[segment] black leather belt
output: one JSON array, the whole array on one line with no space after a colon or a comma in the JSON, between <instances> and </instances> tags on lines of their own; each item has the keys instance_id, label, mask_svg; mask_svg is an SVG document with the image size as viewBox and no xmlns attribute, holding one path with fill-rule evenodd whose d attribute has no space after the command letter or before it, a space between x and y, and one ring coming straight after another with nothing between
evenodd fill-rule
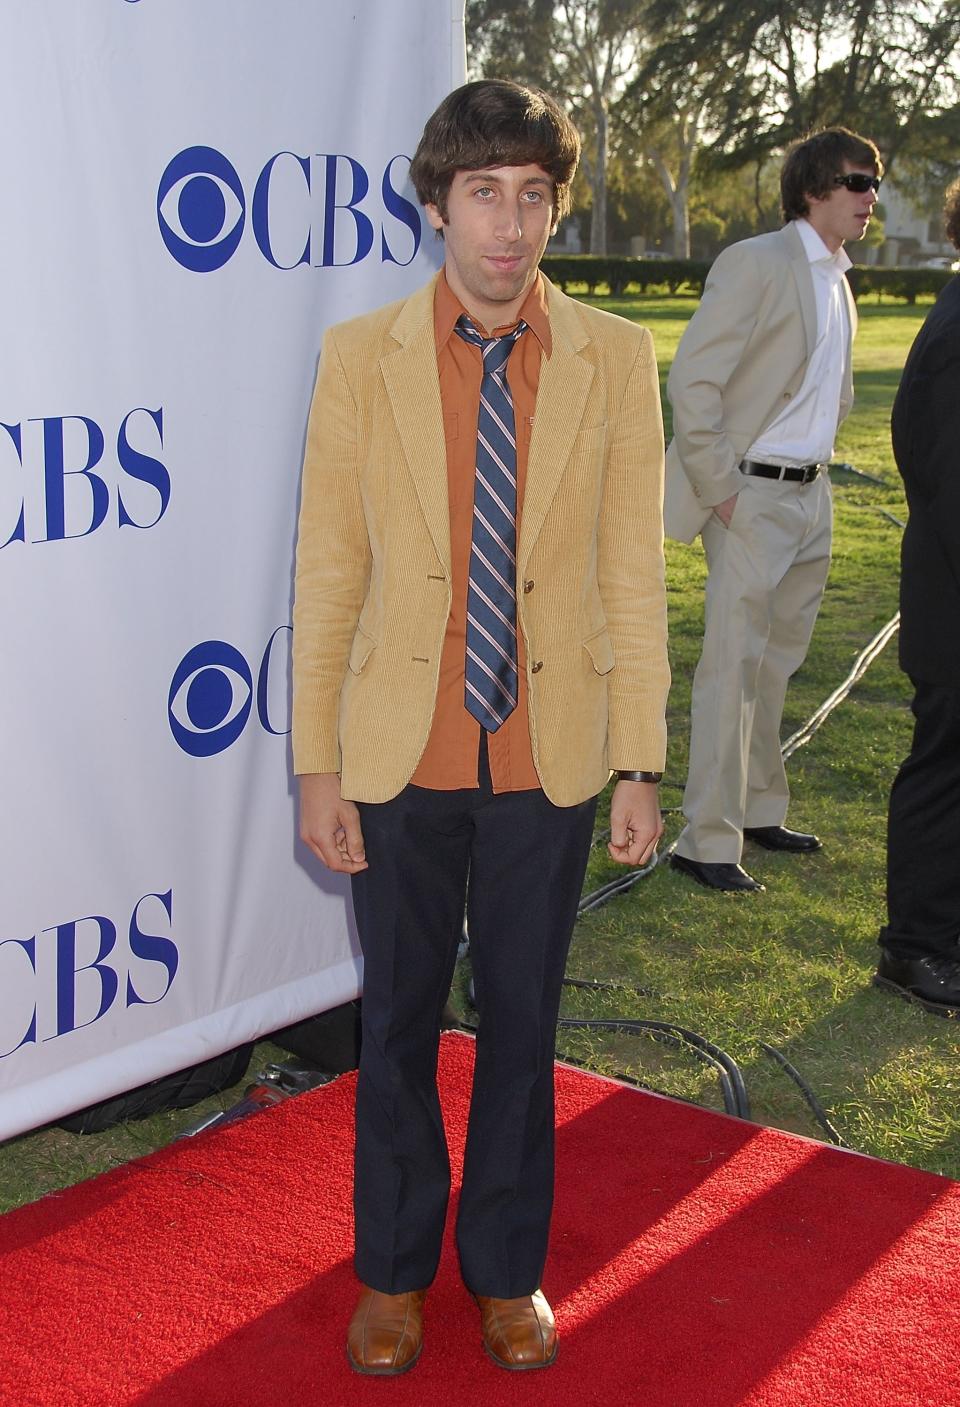
<instances>
[{"instance_id":1,"label":"black leather belt","mask_svg":"<svg viewBox=\"0 0 960 1407\"><path fill-rule=\"evenodd\" d=\"M797 482L805 484L813 481L821 471L827 469L827 464L813 464L800 467L772 465L750 460L745 460L740 463L740 471L747 475L783 481Z\"/></svg>"}]
</instances>

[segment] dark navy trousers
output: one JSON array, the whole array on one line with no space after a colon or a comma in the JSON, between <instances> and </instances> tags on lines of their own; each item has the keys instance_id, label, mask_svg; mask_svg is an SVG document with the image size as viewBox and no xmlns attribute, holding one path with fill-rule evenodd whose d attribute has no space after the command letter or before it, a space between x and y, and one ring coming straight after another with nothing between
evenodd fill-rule
<instances>
[{"instance_id":1,"label":"dark navy trousers","mask_svg":"<svg viewBox=\"0 0 960 1407\"><path fill-rule=\"evenodd\" d=\"M482 747L479 788L442 792L409 785L391 802L359 805L368 869L352 878L353 901L364 961L361 1056L356 1099L355 1208L355 1267L362 1282L388 1294L428 1287L437 1270L450 1187L450 1167L436 1084L440 1018L451 982L466 907L479 1027L456 1241L464 1283L475 1294L510 1297L532 1293L540 1284L546 1255L553 1196L555 1031L564 969L593 830L596 798L570 808L555 807L540 790L493 794Z\"/></svg>"}]
</instances>

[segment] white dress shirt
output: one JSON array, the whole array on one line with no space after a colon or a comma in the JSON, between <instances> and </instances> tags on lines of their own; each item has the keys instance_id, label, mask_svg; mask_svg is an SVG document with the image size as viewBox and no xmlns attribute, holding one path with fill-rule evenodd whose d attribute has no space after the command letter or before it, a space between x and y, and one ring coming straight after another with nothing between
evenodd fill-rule
<instances>
[{"instance_id":1,"label":"white dress shirt","mask_svg":"<svg viewBox=\"0 0 960 1407\"><path fill-rule=\"evenodd\" d=\"M816 302L817 336L801 387L785 408L765 429L748 450L745 458L765 463L795 467L830 462L839 416L840 395L851 341L849 317L842 281L852 262L842 246L833 255L807 219L798 219L795 224L810 265Z\"/></svg>"}]
</instances>

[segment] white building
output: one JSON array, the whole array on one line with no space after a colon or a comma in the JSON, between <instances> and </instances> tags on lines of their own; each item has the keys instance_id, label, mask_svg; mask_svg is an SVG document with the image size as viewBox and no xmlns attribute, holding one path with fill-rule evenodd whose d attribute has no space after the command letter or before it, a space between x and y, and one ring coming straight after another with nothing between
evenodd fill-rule
<instances>
[{"instance_id":1,"label":"white building","mask_svg":"<svg viewBox=\"0 0 960 1407\"><path fill-rule=\"evenodd\" d=\"M880 193L880 202L883 206L885 239L881 246L866 249L864 262L886 266L928 266L934 261L948 268L957 257L957 252L946 238L943 229L943 189L927 187L917 192L899 188L891 181L884 181Z\"/></svg>"}]
</instances>

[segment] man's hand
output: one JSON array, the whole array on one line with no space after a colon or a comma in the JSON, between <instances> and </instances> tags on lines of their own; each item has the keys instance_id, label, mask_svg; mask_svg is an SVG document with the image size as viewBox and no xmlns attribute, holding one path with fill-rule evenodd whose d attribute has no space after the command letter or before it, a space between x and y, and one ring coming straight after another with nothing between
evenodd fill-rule
<instances>
[{"instance_id":1,"label":"man's hand","mask_svg":"<svg viewBox=\"0 0 960 1407\"><path fill-rule=\"evenodd\" d=\"M712 510L720 519L723 523L725 527L729 527L736 506L738 495L735 494L718 504L714 505Z\"/></svg>"},{"instance_id":2,"label":"man's hand","mask_svg":"<svg viewBox=\"0 0 960 1407\"><path fill-rule=\"evenodd\" d=\"M300 775L300 836L310 849L331 871L355 874L367 868L358 808L354 802L342 800L340 792L340 778L336 772Z\"/></svg>"},{"instance_id":3,"label":"man's hand","mask_svg":"<svg viewBox=\"0 0 960 1407\"><path fill-rule=\"evenodd\" d=\"M611 839L608 845L608 852L613 860L626 865L637 867L648 862L664 829L659 806L658 786L654 783L621 780L616 784L611 801Z\"/></svg>"}]
</instances>

